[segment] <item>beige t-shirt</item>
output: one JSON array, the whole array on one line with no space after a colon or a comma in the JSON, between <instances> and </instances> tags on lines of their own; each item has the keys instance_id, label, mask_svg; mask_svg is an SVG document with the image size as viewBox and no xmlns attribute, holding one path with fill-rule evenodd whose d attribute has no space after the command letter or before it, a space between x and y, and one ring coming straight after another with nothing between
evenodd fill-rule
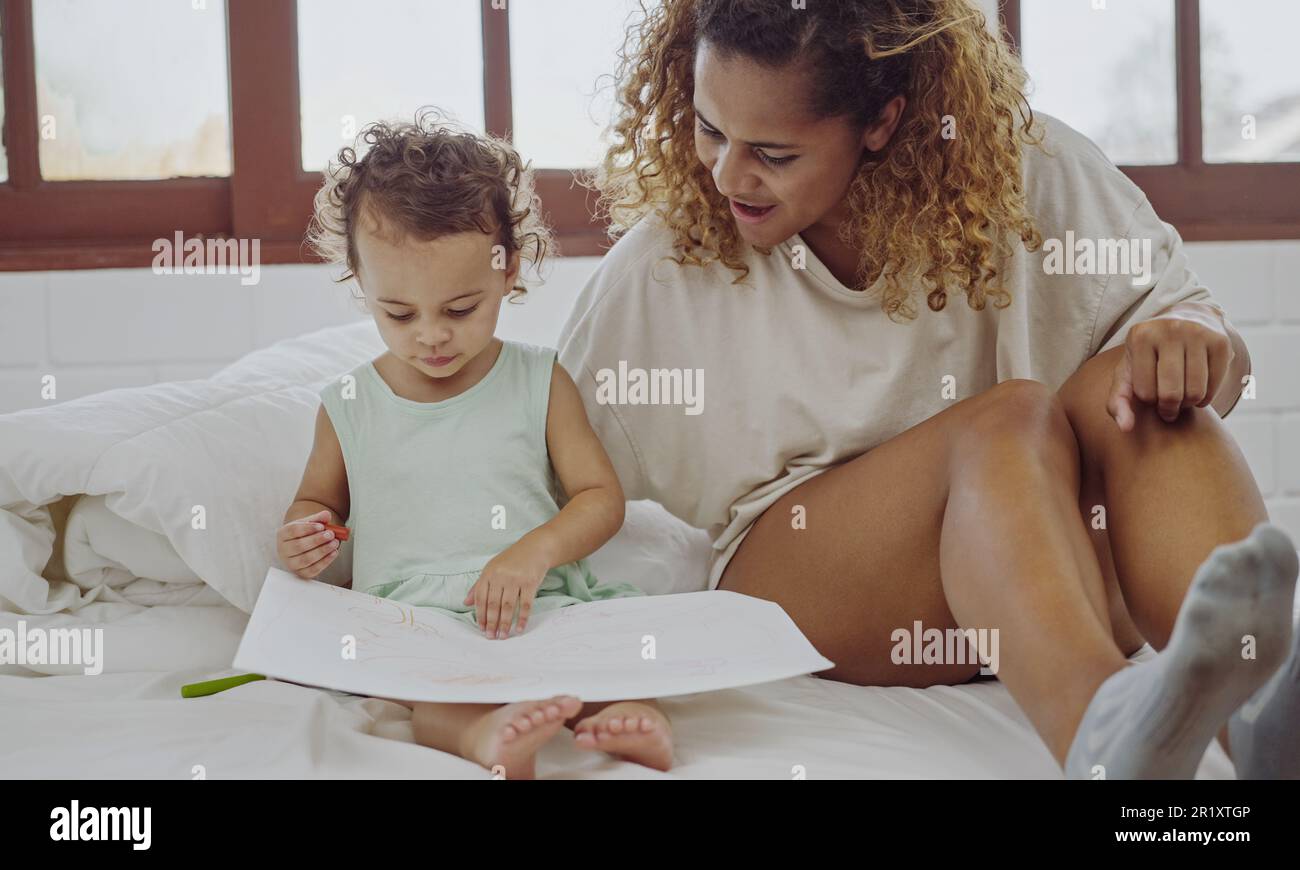
<instances>
[{"instance_id":1,"label":"beige t-shirt","mask_svg":"<svg viewBox=\"0 0 1300 870\"><path fill-rule=\"evenodd\" d=\"M1145 196L1092 142L1057 119L1036 113L1046 128L1045 147L1025 146L1023 166L1028 206L1045 240L1121 239L1150 240L1149 278L1136 284L1133 274L1050 274L1044 269L1049 247L1029 254L1017 240L1004 274L1013 302L1007 309L971 310L963 294L950 292L945 310L933 313L919 290L914 295L915 321L891 322L875 297L843 287L796 233L766 256L749 248L747 281L733 286L734 272L715 262L704 268L661 259L672 252L672 235L657 215L642 219L607 252L581 293L559 339L559 360L575 379L596 432L610 455L628 499L652 499L686 522L709 532L714 549L709 586L715 588L725 566L756 517L785 493L813 476L874 447L955 403L1014 377L1039 380L1055 390L1092 355L1122 344L1131 326L1182 300L1213 301L1189 266L1178 231L1158 218ZM1067 247L1052 268L1074 259L1080 247ZM794 268L797 244L804 247L805 269ZM637 386L654 382L657 396Z\"/></svg>"}]
</instances>

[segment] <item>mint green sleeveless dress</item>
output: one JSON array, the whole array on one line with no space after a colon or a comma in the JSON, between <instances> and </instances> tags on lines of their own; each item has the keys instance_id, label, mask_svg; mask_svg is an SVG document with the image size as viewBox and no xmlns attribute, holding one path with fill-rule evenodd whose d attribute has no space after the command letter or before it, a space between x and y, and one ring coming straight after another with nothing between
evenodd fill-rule
<instances>
[{"instance_id":1,"label":"mint green sleeveless dress","mask_svg":"<svg viewBox=\"0 0 1300 870\"><path fill-rule=\"evenodd\" d=\"M474 606L462 603L487 562L558 512L560 487L548 457L546 423L555 350L504 340L496 362L479 382L461 394L440 402L418 402L395 395L370 361L340 377L319 393L342 448L350 494L349 538L353 549L353 590L417 606L434 608L476 626ZM601 583L582 559L550 569L540 586L533 607L533 616L571 604L644 594L629 583Z\"/></svg>"}]
</instances>

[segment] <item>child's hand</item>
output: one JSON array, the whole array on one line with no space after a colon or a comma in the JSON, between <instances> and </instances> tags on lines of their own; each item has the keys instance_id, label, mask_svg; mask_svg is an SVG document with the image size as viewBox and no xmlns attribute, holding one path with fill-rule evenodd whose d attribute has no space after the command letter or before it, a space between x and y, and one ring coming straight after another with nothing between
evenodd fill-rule
<instances>
[{"instance_id":1,"label":"child's hand","mask_svg":"<svg viewBox=\"0 0 1300 870\"><path fill-rule=\"evenodd\" d=\"M536 593L550 567L546 559L521 541L496 556L486 565L478 579L469 591L463 603L475 605L476 619L490 640L509 636L514 616L518 611L518 626L515 634L524 632Z\"/></svg>"},{"instance_id":2,"label":"child's hand","mask_svg":"<svg viewBox=\"0 0 1300 870\"><path fill-rule=\"evenodd\" d=\"M324 511L288 522L277 531L277 551L282 564L301 579L314 579L336 558L340 546L333 533L325 528L330 519L330 511Z\"/></svg>"}]
</instances>

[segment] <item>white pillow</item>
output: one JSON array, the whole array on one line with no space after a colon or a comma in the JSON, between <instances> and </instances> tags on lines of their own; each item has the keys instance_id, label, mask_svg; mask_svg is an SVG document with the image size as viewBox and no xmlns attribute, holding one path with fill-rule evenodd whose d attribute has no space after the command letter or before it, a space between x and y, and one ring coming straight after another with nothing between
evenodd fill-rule
<instances>
[{"instance_id":1,"label":"white pillow","mask_svg":"<svg viewBox=\"0 0 1300 870\"><path fill-rule=\"evenodd\" d=\"M202 584L201 580L180 557L165 536L130 522L108 509L105 495L82 495L76 502L68 516L63 543L63 563L66 576L87 592L97 586L122 587L138 578L151 578L160 582L176 584Z\"/></svg>"},{"instance_id":2,"label":"white pillow","mask_svg":"<svg viewBox=\"0 0 1300 870\"><path fill-rule=\"evenodd\" d=\"M202 582L180 557L168 539L163 535L127 521L109 509L104 495L84 495L78 499L68 515L62 548L64 575L88 594L95 594L95 600L132 603L144 606L172 605L207 606L226 604L214 588Z\"/></svg>"},{"instance_id":3,"label":"white pillow","mask_svg":"<svg viewBox=\"0 0 1300 870\"><path fill-rule=\"evenodd\" d=\"M647 500L627 502L624 525L613 538L588 558L588 563L596 577L603 581L632 583L648 595L703 591L707 589L710 559L712 548L706 532L691 526L671 514L659 503Z\"/></svg>"}]
</instances>

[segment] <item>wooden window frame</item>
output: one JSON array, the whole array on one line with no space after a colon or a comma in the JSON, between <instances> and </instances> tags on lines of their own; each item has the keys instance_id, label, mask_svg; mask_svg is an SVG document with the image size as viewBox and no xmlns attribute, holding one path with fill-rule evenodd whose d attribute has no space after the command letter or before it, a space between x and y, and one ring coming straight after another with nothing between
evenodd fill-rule
<instances>
[{"instance_id":1,"label":"wooden window frame","mask_svg":"<svg viewBox=\"0 0 1300 870\"><path fill-rule=\"evenodd\" d=\"M153 260L152 241L176 234L260 239L264 264L313 262L302 240L322 174L301 169L296 0L226 0L233 172L228 178L194 178L151 181L46 181L40 178L31 0L1 0L5 94L4 137L10 178L0 186L0 271L149 266ZM1201 155L1199 0L1175 0L1179 160L1176 165L1120 167L1149 196L1156 211L1188 240L1300 239L1300 219L1292 192L1300 189L1300 163L1206 164ZM563 255L601 254L608 247L604 224L591 218L596 195L578 184L573 169L538 169L536 187ZM485 125L495 135L510 137L512 106L508 10L493 9L492 0L481 0ZM1001 29L1015 51L1020 43L1020 0L1000 0ZM1202 204L1214 203L1214 212L1206 216Z\"/></svg>"},{"instance_id":2,"label":"wooden window frame","mask_svg":"<svg viewBox=\"0 0 1300 870\"><path fill-rule=\"evenodd\" d=\"M230 177L134 181L44 181L40 176L31 0L1 0L5 102L4 140L9 164L9 181L0 184L0 271L149 266L154 260L153 241L176 234L260 239L263 264L314 262L302 240L323 175L302 170L296 0L226 0L232 166ZM604 226L589 217L596 196L577 184L572 170L538 169L535 184L562 254L599 254L606 248ZM485 127L492 133L509 138L512 118L508 11L493 8L491 0L480 0L484 70Z\"/></svg>"},{"instance_id":3,"label":"wooden window frame","mask_svg":"<svg viewBox=\"0 0 1300 870\"><path fill-rule=\"evenodd\" d=\"M1206 163L1202 154L1200 0L1174 0L1178 159L1176 164L1118 167L1145 192L1161 219L1175 226L1185 241L1220 241L1291 239L1300 237L1300 162L1250 163ZM999 0L1004 34L1018 55L1021 42L1020 0ZM1207 215L1205 205L1210 203L1212 211Z\"/></svg>"}]
</instances>

